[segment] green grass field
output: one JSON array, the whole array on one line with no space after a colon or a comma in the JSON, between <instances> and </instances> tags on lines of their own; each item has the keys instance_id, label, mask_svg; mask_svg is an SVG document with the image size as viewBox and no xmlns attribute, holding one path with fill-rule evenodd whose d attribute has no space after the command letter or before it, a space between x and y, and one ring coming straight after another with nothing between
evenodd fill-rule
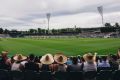
<instances>
[{"instance_id":1,"label":"green grass field","mask_svg":"<svg viewBox=\"0 0 120 80\"><path fill-rule=\"evenodd\" d=\"M62 52L66 54L67 55L83 55L84 53L91 52L96 52L101 55L104 54L112 53L113 54L117 53L117 49L120 48L120 39L106 39L100 38L102 39L97 38L99 39L93 38L73 38L67 39L69 38L59 39L41 39L37 40L33 39L17 38L14 39L10 38L8 39L2 39L0 42L0 51L5 50L7 50L11 53L8 55L12 55L17 53L21 53L25 55L27 55L31 53L33 53L37 55L42 55L47 53L51 53L54 54L58 52Z\"/></svg>"}]
</instances>

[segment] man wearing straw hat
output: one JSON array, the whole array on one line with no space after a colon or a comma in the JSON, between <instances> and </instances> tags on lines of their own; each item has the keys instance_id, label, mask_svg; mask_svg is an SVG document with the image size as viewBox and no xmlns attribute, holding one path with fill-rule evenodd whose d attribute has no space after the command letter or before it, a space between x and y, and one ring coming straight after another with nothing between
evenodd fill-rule
<instances>
[{"instance_id":1,"label":"man wearing straw hat","mask_svg":"<svg viewBox=\"0 0 120 80\"><path fill-rule=\"evenodd\" d=\"M62 53L58 53L54 55L54 59L57 64L57 71L65 72L67 68L67 65L65 64L67 61L67 57Z\"/></svg>"},{"instance_id":2,"label":"man wearing straw hat","mask_svg":"<svg viewBox=\"0 0 120 80\"><path fill-rule=\"evenodd\" d=\"M27 57L22 55L23 54L18 54L12 58L16 61L12 64L11 70L15 71L13 70L18 71L19 71L23 70L24 66L20 63L24 60L28 58Z\"/></svg>"},{"instance_id":3,"label":"man wearing straw hat","mask_svg":"<svg viewBox=\"0 0 120 80\"><path fill-rule=\"evenodd\" d=\"M7 55L8 55L8 51L3 51L2 50L1 55L0 66L1 64L0 68L3 69L8 69L9 70L11 66L11 64L10 60Z\"/></svg>"},{"instance_id":4,"label":"man wearing straw hat","mask_svg":"<svg viewBox=\"0 0 120 80\"><path fill-rule=\"evenodd\" d=\"M40 61L42 64L41 71L51 71L50 65L54 62L54 60L52 54L49 53L43 56L42 57L40 60Z\"/></svg>"},{"instance_id":5,"label":"man wearing straw hat","mask_svg":"<svg viewBox=\"0 0 120 80\"><path fill-rule=\"evenodd\" d=\"M8 51L3 51L1 52L1 56L6 62L8 60L8 56L6 55L8 55Z\"/></svg>"}]
</instances>

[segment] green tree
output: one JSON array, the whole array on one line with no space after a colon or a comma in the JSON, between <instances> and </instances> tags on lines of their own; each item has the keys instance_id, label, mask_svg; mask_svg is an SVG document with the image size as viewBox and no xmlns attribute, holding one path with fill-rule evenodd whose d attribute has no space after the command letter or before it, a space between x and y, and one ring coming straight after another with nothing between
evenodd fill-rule
<instances>
[{"instance_id":1,"label":"green tree","mask_svg":"<svg viewBox=\"0 0 120 80\"><path fill-rule=\"evenodd\" d=\"M42 34L46 34L46 30L44 29L42 29L41 32Z\"/></svg>"},{"instance_id":2,"label":"green tree","mask_svg":"<svg viewBox=\"0 0 120 80\"><path fill-rule=\"evenodd\" d=\"M56 29L52 29L52 34L57 34L58 32Z\"/></svg>"},{"instance_id":3,"label":"green tree","mask_svg":"<svg viewBox=\"0 0 120 80\"><path fill-rule=\"evenodd\" d=\"M76 33L81 33L81 31L82 33L81 28L76 28Z\"/></svg>"},{"instance_id":4,"label":"green tree","mask_svg":"<svg viewBox=\"0 0 120 80\"><path fill-rule=\"evenodd\" d=\"M111 27L113 26L109 23L105 23L105 27Z\"/></svg>"},{"instance_id":5,"label":"green tree","mask_svg":"<svg viewBox=\"0 0 120 80\"><path fill-rule=\"evenodd\" d=\"M0 33L1 35L4 31L1 27L0 29Z\"/></svg>"},{"instance_id":6,"label":"green tree","mask_svg":"<svg viewBox=\"0 0 120 80\"><path fill-rule=\"evenodd\" d=\"M29 29L29 33L33 33L31 34L35 33L35 29Z\"/></svg>"},{"instance_id":7,"label":"green tree","mask_svg":"<svg viewBox=\"0 0 120 80\"><path fill-rule=\"evenodd\" d=\"M8 28L7 30L6 28L4 31L4 34L8 34L9 32Z\"/></svg>"},{"instance_id":8,"label":"green tree","mask_svg":"<svg viewBox=\"0 0 120 80\"><path fill-rule=\"evenodd\" d=\"M37 29L39 34L43 33L42 32L41 28L39 28Z\"/></svg>"},{"instance_id":9,"label":"green tree","mask_svg":"<svg viewBox=\"0 0 120 80\"><path fill-rule=\"evenodd\" d=\"M118 27L116 28L120 27L119 23L115 23L114 27Z\"/></svg>"}]
</instances>

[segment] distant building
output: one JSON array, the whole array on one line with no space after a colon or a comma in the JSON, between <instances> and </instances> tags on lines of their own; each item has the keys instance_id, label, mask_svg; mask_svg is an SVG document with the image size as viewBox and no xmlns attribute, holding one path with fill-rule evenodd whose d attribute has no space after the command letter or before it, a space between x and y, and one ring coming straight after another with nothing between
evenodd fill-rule
<instances>
[{"instance_id":1,"label":"distant building","mask_svg":"<svg viewBox=\"0 0 120 80\"><path fill-rule=\"evenodd\" d=\"M10 35L8 34L0 34L0 38L10 38Z\"/></svg>"},{"instance_id":2,"label":"distant building","mask_svg":"<svg viewBox=\"0 0 120 80\"><path fill-rule=\"evenodd\" d=\"M101 32L100 28L81 28L81 32L84 33L101 33Z\"/></svg>"}]
</instances>

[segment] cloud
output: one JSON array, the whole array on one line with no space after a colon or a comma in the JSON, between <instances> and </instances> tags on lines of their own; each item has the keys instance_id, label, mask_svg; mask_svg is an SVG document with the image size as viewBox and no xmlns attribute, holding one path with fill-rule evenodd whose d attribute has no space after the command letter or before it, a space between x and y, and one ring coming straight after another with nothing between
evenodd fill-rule
<instances>
[{"instance_id":1,"label":"cloud","mask_svg":"<svg viewBox=\"0 0 120 80\"><path fill-rule=\"evenodd\" d=\"M51 13L50 26L52 28L59 28L74 27L74 25L77 25L79 27L97 27L101 26L101 18L97 11L97 7L101 5L103 5L104 9L104 14L105 22L109 22L113 23L118 22L120 21L118 18L120 15L120 1L118 0L0 0L0 27L12 29L16 29L23 30L31 28L36 28L40 27L43 28L47 28L47 24L46 13L50 12ZM6 26L3 26L4 25Z\"/></svg>"}]
</instances>

